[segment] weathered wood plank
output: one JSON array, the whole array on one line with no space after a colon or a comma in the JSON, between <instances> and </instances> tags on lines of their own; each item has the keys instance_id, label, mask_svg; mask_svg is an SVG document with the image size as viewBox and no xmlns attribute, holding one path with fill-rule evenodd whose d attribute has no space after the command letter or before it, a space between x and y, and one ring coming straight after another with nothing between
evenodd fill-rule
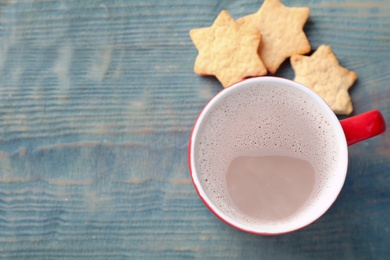
<instances>
[{"instance_id":1,"label":"weathered wood plank","mask_svg":"<svg viewBox=\"0 0 390 260\"><path fill-rule=\"evenodd\" d=\"M350 148L350 166L344 189L330 211L314 224L296 233L277 237L255 236L238 231L221 222L206 209L193 189L187 169L187 142L196 116L211 97L222 89L214 78L203 78L193 74L193 63L197 53L188 35L188 29L210 25L221 9L226 9L236 18L255 12L261 6L261 1L191 1L59 0L5 0L0 2L0 257L20 259L80 259L142 258L151 259L197 258L246 259L388 259L390 255L390 132ZM322 1L285 0L286 6L308 6L312 10L305 29L314 51L320 44L330 44L343 66L358 73L358 80L350 92L356 113L379 108L390 123L390 94L388 69L390 65L390 5L388 1ZM292 79L294 75L287 60L276 75Z\"/></svg>"}]
</instances>

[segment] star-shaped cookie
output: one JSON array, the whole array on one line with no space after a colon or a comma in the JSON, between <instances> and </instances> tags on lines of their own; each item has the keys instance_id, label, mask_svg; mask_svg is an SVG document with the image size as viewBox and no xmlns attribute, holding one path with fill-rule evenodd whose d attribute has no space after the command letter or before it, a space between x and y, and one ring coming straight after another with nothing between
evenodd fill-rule
<instances>
[{"instance_id":1,"label":"star-shaped cookie","mask_svg":"<svg viewBox=\"0 0 390 260\"><path fill-rule=\"evenodd\" d=\"M310 9L306 7L286 7L278 0L265 0L259 10L255 13L238 19L237 22L241 27L254 29L258 29L262 36L262 41L259 47L259 54L268 71L272 73L275 73L284 60L294 54L305 54L311 51L310 44L303 30L303 27L309 17Z\"/></svg>"},{"instance_id":2,"label":"star-shaped cookie","mask_svg":"<svg viewBox=\"0 0 390 260\"><path fill-rule=\"evenodd\" d=\"M248 77L265 75L267 71L263 63L257 53L261 38L260 34L257 30L240 28L227 11L221 11L211 27L194 29L190 30L190 36L198 52L194 67L194 72L200 75L215 75L225 88Z\"/></svg>"},{"instance_id":3,"label":"star-shaped cookie","mask_svg":"<svg viewBox=\"0 0 390 260\"><path fill-rule=\"evenodd\" d=\"M290 60L293 69L295 73L294 81L303 84L314 91L323 98L326 102L336 114L340 114L347 115L351 113L353 109L351 99L347 90L353 85L357 77L356 73L348 70L340 65L330 46L326 45L321 45L311 56L293 55Z\"/></svg>"}]
</instances>

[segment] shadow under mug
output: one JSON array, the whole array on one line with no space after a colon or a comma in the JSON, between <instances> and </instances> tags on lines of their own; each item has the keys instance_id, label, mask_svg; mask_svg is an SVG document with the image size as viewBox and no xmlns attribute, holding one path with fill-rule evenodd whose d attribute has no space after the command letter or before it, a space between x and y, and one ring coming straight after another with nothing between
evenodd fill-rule
<instances>
[{"instance_id":1,"label":"shadow under mug","mask_svg":"<svg viewBox=\"0 0 390 260\"><path fill-rule=\"evenodd\" d=\"M228 224L243 231L251 233L266 235L274 235L288 233L302 228L312 223L324 214L333 204L340 192L346 178L348 162L348 151L347 146L372 137L384 132L386 127L383 117L379 111L375 110L340 121L322 98L306 87L290 80L274 77L259 77L245 80L235 84L217 94L205 107L201 112L196 121L191 134L188 152L190 173L195 188L202 201L215 215ZM227 192L225 176L227 167L232 159L239 153L247 150L258 151L264 154L276 154L282 151L296 154L310 161L320 173L319 181L316 181L316 194L312 201L291 218L266 221L259 219L253 219L239 212L234 208Z\"/></svg>"}]
</instances>

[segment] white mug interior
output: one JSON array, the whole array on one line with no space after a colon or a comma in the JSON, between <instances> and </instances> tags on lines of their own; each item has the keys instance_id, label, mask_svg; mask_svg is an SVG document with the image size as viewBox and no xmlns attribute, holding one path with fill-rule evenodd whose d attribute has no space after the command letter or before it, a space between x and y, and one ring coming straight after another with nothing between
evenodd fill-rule
<instances>
[{"instance_id":1,"label":"white mug interior","mask_svg":"<svg viewBox=\"0 0 390 260\"><path fill-rule=\"evenodd\" d=\"M241 230L257 234L272 235L286 233L299 229L313 222L326 212L336 199L342 188L346 177L348 161L348 151L344 133L336 116L326 103L311 90L293 81L275 77L260 77L245 80L221 91L206 106L200 114L194 126L190 141L189 154L191 176L195 187L200 197L210 210L227 223ZM316 170L316 184L311 197L301 210L295 215L283 220L268 221L254 219L241 213L234 208L226 190L225 177L228 164L238 153L257 152L265 155L280 154L293 154L297 157L310 161Z\"/></svg>"}]
</instances>

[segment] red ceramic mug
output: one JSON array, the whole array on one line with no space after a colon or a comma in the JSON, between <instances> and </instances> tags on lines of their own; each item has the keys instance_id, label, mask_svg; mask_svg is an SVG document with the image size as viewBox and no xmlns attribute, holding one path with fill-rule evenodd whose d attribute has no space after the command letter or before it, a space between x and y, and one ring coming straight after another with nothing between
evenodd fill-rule
<instances>
[{"instance_id":1,"label":"red ceramic mug","mask_svg":"<svg viewBox=\"0 0 390 260\"><path fill-rule=\"evenodd\" d=\"M223 221L234 227L247 232L266 235L276 235L290 232L303 228L316 220L327 211L336 199L342 188L346 177L348 162L348 145L373 137L385 131L385 123L380 111L372 111L340 121L326 103L319 96L309 89L293 81L274 77L260 77L245 80L223 90L214 97L201 112L195 124L190 138L189 151L189 165L192 181L201 199L210 210Z\"/></svg>"}]
</instances>

